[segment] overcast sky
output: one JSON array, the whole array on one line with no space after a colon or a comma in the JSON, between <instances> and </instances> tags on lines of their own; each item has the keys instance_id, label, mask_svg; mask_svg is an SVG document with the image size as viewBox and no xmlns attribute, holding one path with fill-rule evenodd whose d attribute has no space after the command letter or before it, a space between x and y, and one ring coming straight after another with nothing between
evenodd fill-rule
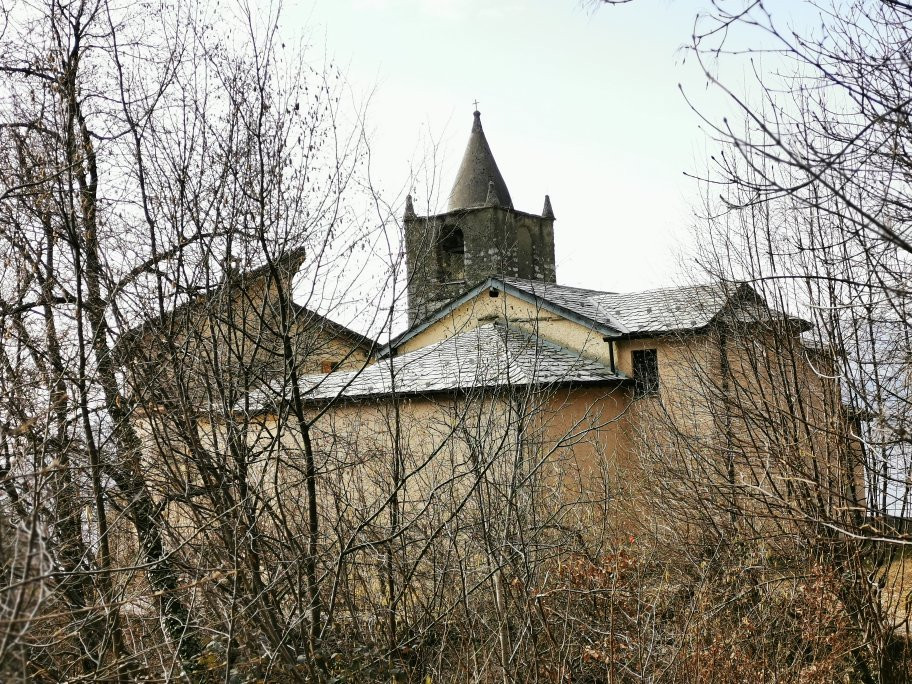
<instances>
[{"instance_id":1,"label":"overcast sky","mask_svg":"<svg viewBox=\"0 0 912 684\"><path fill-rule=\"evenodd\" d=\"M517 209L540 213L545 193L550 194L557 221L555 229L558 283L624 292L675 283L681 273L676 256L688 243L701 188L684 173L702 172L708 153L716 151L700 128L700 121L678 89L679 83L707 114L719 120L726 111L721 95L709 88L694 60L680 49L690 38L695 13L705 0L639 0L627 5L598 8L573 0L300 0L286 9L285 23L308 32L310 42L340 63L357 96L371 96L367 122L372 132L372 173L390 197L404 197L411 170L426 160L426 141L440 141L436 164L442 191L432 202L442 209L470 131L474 99L478 101L486 134ZM793 11L798 2L783 0L772 3L773 10ZM424 188L412 188L418 195L418 207L425 206Z\"/></svg>"}]
</instances>

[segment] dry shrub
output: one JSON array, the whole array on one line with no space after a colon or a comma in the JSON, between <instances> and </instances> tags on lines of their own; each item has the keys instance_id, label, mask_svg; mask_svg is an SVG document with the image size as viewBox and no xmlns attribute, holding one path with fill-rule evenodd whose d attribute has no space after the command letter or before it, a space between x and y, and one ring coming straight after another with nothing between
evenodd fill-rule
<instances>
[{"instance_id":1,"label":"dry shrub","mask_svg":"<svg viewBox=\"0 0 912 684\"><path fill-rule=\"evenodd\" d=\"M550 682L649 681L700 683L772 681L806 684L858 680L857 673L861 643L841 601L839 578L817 563L798 564L795 558L775 559L745 552L741 547L703 549L703 556L693 556L679 549L642 548L635 542L598 557L573 556L556 565L548 587L537 594L538 613L553 648L541 651L538 673Z\"/></svg>"}]
</instances>

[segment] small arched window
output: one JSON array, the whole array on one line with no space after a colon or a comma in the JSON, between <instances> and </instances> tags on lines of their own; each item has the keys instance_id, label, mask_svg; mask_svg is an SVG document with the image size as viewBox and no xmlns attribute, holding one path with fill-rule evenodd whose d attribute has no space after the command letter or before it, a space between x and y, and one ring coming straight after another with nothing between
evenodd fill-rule
<instances>
[{"instance_id":1,"label":"small arched window","mask_svg":"<svg viewBox=\"0 0 912 684\"><path fill-rule=\"evenodd\" d=\"M465 254L464 237L460 227L443 227L437 245L438 279L442 282L464 281L465 277Z\"/></svg>"}]
</instances>

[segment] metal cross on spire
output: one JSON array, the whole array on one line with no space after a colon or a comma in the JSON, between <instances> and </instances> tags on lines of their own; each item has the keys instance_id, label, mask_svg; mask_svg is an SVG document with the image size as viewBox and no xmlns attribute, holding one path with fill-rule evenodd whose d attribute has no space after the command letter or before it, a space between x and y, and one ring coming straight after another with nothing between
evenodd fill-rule
<instances>
[{"instance_id":1,"label":"metal cross on spire","mask_svg":"<svg viewBox=\"0 0 912 684\"><path fill-rule=\"evenodd\" d=\"M476 99L473 104L474 104L475 110L476 111L478 111L478 107L479 101Z\"/></svg>"}]
</instances>

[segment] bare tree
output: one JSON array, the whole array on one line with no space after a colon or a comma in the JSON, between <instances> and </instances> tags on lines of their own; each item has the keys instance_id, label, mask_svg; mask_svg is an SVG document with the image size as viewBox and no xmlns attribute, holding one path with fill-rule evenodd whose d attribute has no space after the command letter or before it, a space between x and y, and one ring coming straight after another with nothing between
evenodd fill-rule
<instances>
[{"instance_id":1,"label":"bare tree","mask_svg":"<svg viewBox=\"0 0 912 684\"><path fill-rule=\"evenodd\" d=\"M647 397L607 367L544 342L533 329L514 326L508 308L414 351L377 358L375 342L328 318L359 308L364 327L390 334L401 285L398 221L363 168L368 144L332 68L314 68L279 36L277 16L233 7L232 33L215 31L203 7L167 5L144 15L100 1L4 8L0 68L8 77L0 110L0 249L3 253L0 379L0 669L7 678L40 681L158 679L208 681L442 680L711 681L753 678L826 682L850 672L869 682L903 671L890 621L899 614L883 600L889 550L903 540L869 499L895 493L904 387L901 229L836 220L842 196L832 190L809 215L806 194L822 176L760 199L758 170L742 161L732 176L731 212L707 231L702 265L729 288L731 306L697 339L679 340L683 362L662 383L677 393ZM361 248L389 258L369 299L345 275L360 270ZM796 243L771 218L782 216L803 240ZM808 321L817 325L813 350L807 343ZM878 431L858 423L882 416Z\"/></svg>"},{"instance_id":2,"label":"bare tree","mask_svg":"<svg viewBox=\"0 0 912 684\"><path fill-rule=\"evenodd\" d=\"M193 542L173 533L168 504L193 499L200 483L218 507L223 543L240 542L237 560L248 571L230 581L254 583L249 592L272 609L272 587L261 587L262 539L247 532L262 513L255 495L248 495L250 465L239 426L226 422L225 445L203 445L199 422L231 414L252 384L270 375L294 380L299 369L290 358L314 358L314 350L290 349L292 331L330 324L290 299L290 268L309 254L311 301L327 307L319 278L366 236L352 234L346 189L361 160L360 128L339 121L340 90L335 72L312 67L277 38L275 17L240 12L234 41L214 35L200 6L162 6L142 15L101 2L4 6L0 67L5 76L0 137L2 173L0 242L3 255L2 329L3 518L9 526L4 632L0 657L11 675L47 680L133 678L144 670L197 679L207 667L203 590L180 545ZM313 454L305 450L310 550L301 555L313 631L320 623L312 547L317 533ZM250 263L262 266L255 305L230 286ZM165 453L188 453L208 480L191 482L176 462L160 462ZM289 637L267 619L279 610L254 611L280 652ZM365 344L349 336L332 357L337 363ZM166 482L148 467L150 457L175 471ZM166 439L171 452L148 450L154 439ZM161 433L151 407L157 407L170 429ZM124 335L146 318L151 324Z\"/></svg>"},{"instance_id":3,"label":"bare tree","mask_svg":"<svg viewBox=\"0 0 912 684\"><path fill-rule=\"evenodd\" d=\"M581 513L575 448L596 430L583 412L569 448L553 435L547 416L560 414L566 377L537 378L538 343L508 329L486 328L499 366L428 401L400 378L409 369L393 362L370 365L374 342L325 317L351 309L356 287L339 275L356 269L363 246L394 256L372 299L358 301L365 327L389 331L395 304L398 225L364 173L363 111L348 115L335 71L312 67L278 37L276 17L238 8L233 35L217 35L201 6L163 6L144 16L101 2L5 7L0 67L7 76L0 128L3 365L0 380L2 435L0 658L5 678L38 681L160 679L318 681L341 675L406 680L429 676L520 681L529 667L545 670L543 623L555 658L562 648L536 589L546 584L556 563L592 543L592 518ZM509 356L520 350L532 360L526 379L511 381ZM388 391L370 399L351 389L369 381L388 382Z\"/></svg>"},{"instance_id":4,"label":"bare tree","mask_svg":"<svg viewBox=\"0 0 912 684\"><path fill-rule=\"evenodd\" d=\"M695 256L700 276L731 284L748 283L773 311L718 322L710 355L717 359L714 373L703 357L689 363L694 406L664 405L650 453L657 488L681 504L669 519L683 536L695 517L708 549L735 549L732 568L765 567L745 585L760 611L773 597L760 591L762 583L821 573L850 630L851 670L860 681L906 681L909 585L902 550L908 544L906 518L909 508L909 244L908 147L910 6L901 2L807 2L801 7L816 18L812 25L787 26L763 0L739 3L714 2L696 19L690 51L738 114L719 122L706 115L703 121L720 150L703 179L707 200L699 221ZM736 65L756 78L743 86L724 79ZM797 311L798 320L776 312Z\"/></svg>"}]
</instances>

